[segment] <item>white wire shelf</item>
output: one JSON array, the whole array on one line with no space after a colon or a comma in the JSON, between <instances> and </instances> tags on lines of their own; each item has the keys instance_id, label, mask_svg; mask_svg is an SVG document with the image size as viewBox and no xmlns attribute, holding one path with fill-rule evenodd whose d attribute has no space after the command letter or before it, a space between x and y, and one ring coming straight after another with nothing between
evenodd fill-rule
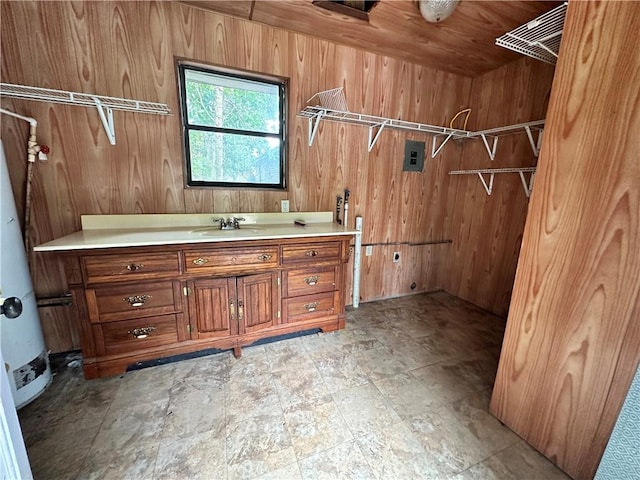
<instances>
[{"instance_id":1,"label":"white wire shelf","mask_svg":"<svg viewBox=\"0 0 640 480\"><path fill-rule=\"evenodd\" d=\"M478 175L487 194L487 195L491 195L493 190L494 178L496 174L511 173L518 173L520 177L526 197L529 198L532 191L536 167L520 167L518 168L507 168L485 169L480 169L460 170L450 171L448 175ZM530 173L529 181L527 181L525 175L525 174ZM485 180L485 175L489 175L489 181Z\"/></svg>"},{"instance_id":2,"label":"white wire shelf","mask_svg":"<svg viewBox=\"0 0 640 480\"><path fill-rule=\"evenodd\" d=\"M166 104L137 100L58 90L4 83L0 83L0 96L53 103L74 105L97 108L99 115L111 144L115 146L115 131L113 119L113 110L160 115L168 115L172 112Z\"/></svg>"},{"instance_id":3,"label":"white wire shelf","mask_svg":"<svg viewBox=\"0 0 640 480\"><path fill-rule=\"evenodd\" d=\"M508 135L515 133L526 132L532 150L535 157L539 156L540 149L545 122L545 120L539 120L525 123L511 125L473 132L468 132L467 138L481 137L481 138L489 156L492 161L495 159L496 150L499 136ZM491 147L489 144L489 137L492 141ZM536 139L534 139L534 130L536 133Z\"/></svg>"},{"instance_id":4,"label":"white wire shelf","mask_svg":"<svg viewBox=\"0 0 640 480\"><path fill-rule=\"evenodd\" d=\"M434 134L432 148L432 158L436 156L450 138L465 138L467 131L420 123L375 116L325 108L316 105L315 107L305 107L298 115L309 120L309 128L308 145L312 145L321 120L355 124L369 127L368 151L371 151L385 128ZM437 141L438 136L445 136L444 140L438 145Z\"/></svg>"},{"instance_id":5,"label":"white wire shelf","mask_svg":"<svg viewBox=\"0 0 640 480\"><path fill-rule=\"evenodd\" d=\"M555 66L559 51L567 6L566 1L563 4L525 24L520 26L496 39L496 44L503 47L537 59Z\"/></svg>"},{"instance_id":6,"label":"white wire shelf","mask_svg":"<svg viewBox=\"0 0 640 480\"><path fill-rule=\"evenodd\" d=\"M371 151L385 128L425 133L433 135L432 141L431 158L435 157L450 139L459 139L481 137L491 160L494 160L499 136L523 132L527 133L534 155L538 156L542 139L542 131L546 120L541 120L489 129L476 132L376 116L350 112L348 109L342 86L317 93L308 100L307 105L316 99L315 105L308 105L299 112L298 117L308 118L308 145L312 147L321 120L361 125L369 127L368 146L368 151ZM538 133L534 141L534 131Z\"/></svg>"}]
</instances>

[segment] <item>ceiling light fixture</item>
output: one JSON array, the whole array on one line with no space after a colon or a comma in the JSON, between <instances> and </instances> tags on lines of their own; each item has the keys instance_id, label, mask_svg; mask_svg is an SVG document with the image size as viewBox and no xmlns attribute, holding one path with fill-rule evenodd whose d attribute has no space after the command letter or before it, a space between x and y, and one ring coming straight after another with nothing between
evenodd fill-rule
<instances>
[{"instance_id":1,"label":"ceiling light fixture","mask_svg":"<svg viewBox=\"0 0 640 480\"><path fill-rule=\"evenodd\" d=\"M460 0L419 0L419 8L421 14L426 21L433 23L437 23L449 17L453 12Z\"/></svg>"}]
</instances>

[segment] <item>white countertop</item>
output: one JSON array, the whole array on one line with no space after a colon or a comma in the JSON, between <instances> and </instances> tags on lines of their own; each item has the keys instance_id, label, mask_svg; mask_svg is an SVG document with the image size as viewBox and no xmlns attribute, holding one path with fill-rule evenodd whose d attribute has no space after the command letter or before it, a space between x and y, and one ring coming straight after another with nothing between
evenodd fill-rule
<instances>
[{"instance_id":1,"label":"white countertop","mask_svg":"<svg viewBox=\"0 0 640 480\"><path fill-rule=\"evenodd\" d=\"M194 214L172 215L100 215L82 216L83 230L65 236L37 246L33 250L42 252L123 247L204 243L291 238L317 237L341 235L355 235L358 231L335 223L331 212L293 212L278 214ZM245 217L239 230L220 230L218 226L212 224L213 218L226 217ZM304 227L292 224L295 219L302 219L307 223Z\"/></svg>"}]
</instances>

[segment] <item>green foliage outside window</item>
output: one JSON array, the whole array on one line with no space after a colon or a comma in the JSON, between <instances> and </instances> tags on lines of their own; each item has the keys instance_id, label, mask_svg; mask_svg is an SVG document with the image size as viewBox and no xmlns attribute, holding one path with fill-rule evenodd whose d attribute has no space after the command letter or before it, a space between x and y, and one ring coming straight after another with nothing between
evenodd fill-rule
<instances>
[{"instance_id":1,"label":"green foliage outside window","mask_svg":"<svg viewBox=\"0 0 640 480\"><path fill-rule=\"evenodd\" d=\"M185 124L185 144L189 185L204 186L212 185L264 187L284 187L284 86L281 82L258 80L181 65L180 69L183 116Z\"/></svg>"}]
</instances>

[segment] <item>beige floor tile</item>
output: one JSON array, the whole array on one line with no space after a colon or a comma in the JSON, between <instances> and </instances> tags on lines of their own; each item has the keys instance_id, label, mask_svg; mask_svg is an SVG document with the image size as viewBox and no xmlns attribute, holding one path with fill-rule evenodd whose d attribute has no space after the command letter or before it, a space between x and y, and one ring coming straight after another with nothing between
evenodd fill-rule
<instances>
[{"instance_id":1,"label":"beige floor tile","mask_svg":"<svg viewBox=\"0 0 640 480\"><path fill-rule=\"evenodd\" d=\"M493 456L473 466L453 477L453 480L519 480L524 478L515 475L507 469L505 465L494 456Z\"/></svg>"},{"instance_id":2,"label":"beige floor tile","mask_svg":"<svg viewBox=\"0 0 640 480\"><path fill-rule=\"evenodd\" d=\"M318 370L312 362L311 366L303 365L299 367L293 366L286 370L277 371L273 373L274 382L277 389L281 404L285 408L298 402L311 400L329 395L329 391Z\"/></svg>"},{"instance_id":3,"label":"beige floor tile","mask_svg":"<svg viewBox=\"0 0 640 480\"><path fill-rule=\"evenodd\" d=\"M217 431L210 431L201 433L172 442L163 444L159 447L155 467L154 480L171 480L186 479L195 480L200 479L204 480L215 479L223 480L227 478L226 449L226 443L224 435Z\"/></svg>"},{"instance_id":4,"label":"beige floor tile","mask_svg":"<svg viewBox=\"0 0 640 480\"><path fill-rule=\"evenodd\" d=\"M176 379L176 364L169 364L128 372L121 377L120 386L113 401L117 408L125 407L130 404L132 400L138 402L151 402L168 398L172 387Z\"/></svg>"},{"instance_id":5,"label":"beige floor tile","mask_svg":"<svg viewBox=\"0 0 640 480\"><path fill-rule=\"evenodd\" d=\"M253 417L231 425L227 429L226 446L228 475L230 480L253 478L273 471L295 462L296 458L290 436L286 427L284 416L278 409L273 412Z\"/></svg>"},{"instance_id":6,"label":"beige floor tile","mask_svg":"<svg viewBox=\"0 0 640 480\"><path fill-rule=\"evenodd\" d=\"M442 473L439 469L439 463L432 458L408 427L403 424L399 423L363 436L356 439L362 453L374 472L375 478L392 480L399 479L424 478L442 478Z\"/></svg>"},{"instance_id":7,"label":"beige floor tile","mask_svg":"<svg viewBox=\"0 0 640 480\"><path fill-rule=\"evenodd\" d=\"M48 429L45 424L30 436L27 452L34 478L43 480L50 479L72 479L76 477L83 463L91 448L92 443L100 427L100 423L87 428L78 428L72 423L66 422Z\"/></svg>"},{"instance_id":8,"label":"beige floor tile","mask_svg":"<svg viewBox=\"0 0 640 480\"><path fill-rule=\"evenodd\" d=\"M520 479L525 480L536 480L540 479L551 480L567 480L570 478L556 466L550 462L532 447L527 444L523 440L494 455L509 471Z\"/></svg>"},{"instance_id":9,"label":"beige floor tile","mask_svg":"<svg viewBox=\"0 0 640 480\"><path fill-rule=\"evenodd\" d=\"M286 408L284 412L285 419L297 458L303 458L339 445L353 438L338 409L331 396L327 396L297 403Z\"/></svg>"},{"instance_id":10,"label":"beige floor tile","mask_svg":"<svg viewBox=\"0 0 640 480\"><path fill-rule=\"evenodd\" d=\"M406 424L420 442L425 450L433 457L438 469L443 475L452 476L463 471L488 457L485 447L457 418L445 404L405 421Z\"/></svg>"},{"instance_id":11,"label":"beige floor tile","mask_svg":"<svg viewBox=\"0 0 640 480\"><path fill-rule=\"evenodd\" d=\"M333 393L342 390L369 383L370 379L358 364L354 354L342 354L329 351L323 351L312 354L316 366L329 391Z\"/></svg>"},{"instance_id":12,"label":"beige floor tile","mask_svg":"<svg viewBox=\"0 0 640 480\"><path fill-rule=\"evenodd\" d=\"M375 430L381 430L394 424L401 422L400 417L391 407L374 384L368 384L337 392L332 394L335 402L347 425L355 437L368 434Z\"/></svg>"},{"instance_id":13,"label":"beige floor tile","mask_svg":"<svg viewBox=\"0 0 640 480\"><path fill-rule=\"evenodd\" d=\"M430 397L435 401L442 403L449 403L459 400L488 387L481 385L479 381L470 382L463 374L467 367L467 361L463 360L452 360L454 361L441 362L425 367L411 371L411 374L428 388Z\"/></svg>"},{"instance_id":14,"label":"beige floor tile","mask_svg":"<svg viewBox=\"0 0 640 480\"><path fill-rule=\"evenodd\" d=\"M359 365L368 376L372 380L380 379L386 377L395 375L412 370L400 355L395 355L389 348L382 347L357 353L355 357Z\"/></svg>"},{"instance_id":15,"label":"beige floor tile","mask_svg":"<svg viewBox=\"0 0 640 480\"><path fill-rule=\"evenodd\" d=\"M162 433L162 443L170 442L197 434L213 430L224 434L227 419L225 405L225 396L223 391L213 390L209 392L197 390L178 395L172 395L169 403Z\"/></svg>"},{"instance_id":16,"label":"beige floor tile","mask_svg":"<svg viewBox=\"0 0 640 480\"><path fill-rule=\"evenodd\" d=\"M313 361L310 355L304 348L300 342L294 344L290 343L282 348L272 348L267 354L269 359L271 370L273 373L294 368L313 368Z\"/></svg>"},{"instance_id":17,"label":"beige floor tile","mask_svg":"<svg viewBox=\"0 0 640 480\"><path fill-rule=\"evenodd\" d=\"M169 399L165 398L152 402L147 401L139 403L135 401L119 409L112 408L107 415L94 441L91 451L92 455L102 452L111 452L115 450L134 449L137 445L151 443L159 441L165 421Z\"/></svg>"},{"instance_id":18,"label":"beige floor tile","mask_svg":"<svg viewBox=\"0 0 640 480\"><path fill-rule=\"evenodd\" d=\"M226 386L224 398L227 419L227 423L235 423L242 420L269 412L276 408L282 411L280 401L273 376L270 372L260 372L258 373L242 375L233 375Z\"/></svg>"},{"instance_id":19,"label":"beige floor tile","mask_svg":"<svg viewBox=\"0 0 640 480\"><path fill-rule=\"evenodd\" d=\"M73 423L77 429L89 428L101 423L108 411L110 406L118 391L121 382L119 378L99 379L88 381L83 378L81 369L67 369L61 374L53 379L52 385L48 387L42 395L19 411L19 416L21 424L27 443L30 432L37 432L44 423L50 428L54 426L66 423Z\"/></svg>"},{"instance_id":20,"label":"beige floor tile","mask_svg":"<svg viewBox=\"0 0 640 480\"><path fill-rule=\"evenodd\" d=\"M431 394L431 390L424 384L409 373L403 373L388 377L374 381L375 384L386 398L393 409L403 420L415 416L420 415L424 412L441 404L442 398Z\"/></svg>"},{"instance_id":21,"label":"beige floor tile","mask_svg":"<svg viewBox=\"0 0 640 480\"><path fill-rule=\"evenodd\" d=\"M466 428L469 438L475 438L482 447L486 456L491 455L519 442L521 439L489 413L490 390L475 394L446 406L453 414L458 422Z\"/></svg>"},{"instance_id":22,"label":"beige floor tile","mask_svg":"<svg viewBox=\"0 0 640 480\"><path fill-rule=\"evenodd\" d=\"M102 452L90 453L87 457L78 476L79 479L86 480L112 480L131 479L152 478L158 450L158 443L143 445L138 445L134 448L130 449L116 450L108 452Z\"/></svg>"},{"instance_id":23,"label":"beige floor tile","mask_svg":"<svg viewBox=\"0 0 640 480\"><path fill-rule=\"evenodd\" d=\"M299 461L301 473L304 480L369 480L375 478L373 471L367 462L358 445L355 441L350 441L320 453L304 458Z\"/></svg>"},{"instance_id":24,"label":"beige floor tile","mask_svg":"<svg viewBox=\"0 0 640 480\"><path fill-rule=\"evenodd\" d=\"M320 479L430 478L555 480L568 478L557 468L489 415L488 404L504 329L504 321L444 292L361 304L360 309L347 308L347 327L341 331L300 337L244 348L240 360L225 352L132 372L115 378L85 381L79 368L62 368L51 385L38 399L18 412L36 479L132 478L187 478L287 480Z\"/></svg>"},{"instance_id":25,"label":"beige floor tile","mask_svg":"<svg viewBox=\"0 0 640 480\"><path fill-rule=\"evenodd\" d=\"M277 469L255 478L255 480L302 480L300 469L298 463L296 462Z\"/></svg>"}]
</instances>

